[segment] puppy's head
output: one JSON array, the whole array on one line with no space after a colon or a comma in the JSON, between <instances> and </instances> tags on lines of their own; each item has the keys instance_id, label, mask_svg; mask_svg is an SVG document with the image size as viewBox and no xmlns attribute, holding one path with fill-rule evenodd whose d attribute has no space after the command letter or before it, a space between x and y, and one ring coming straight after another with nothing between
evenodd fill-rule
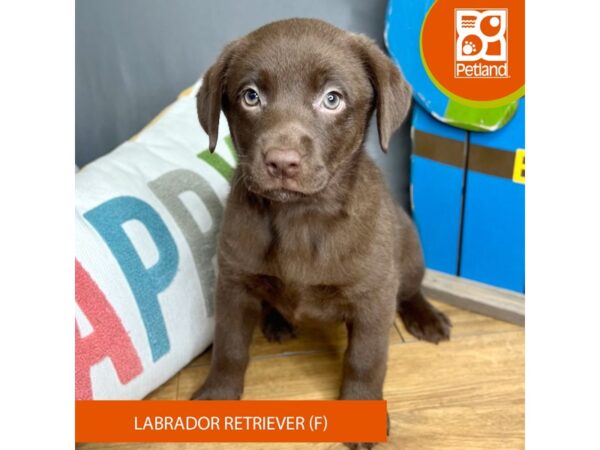
<instances>
[{"instance_id":1,"label":"puppy's head","mask_svg":"<svg viewBox=\"0 0 600 450\"><path fill-rule=\"evenodd\" d=\"M362 147L371 113L376 109L379 137L382 149L386 152L392 133L402 124L410 104L410 89L393 63L373 42L364 36L345 32L322 21L307 19L292 19L269 24L228 45L205 75L197 100L200 123L209 136L211 152L216 146L220 110L225 113L238 154L244 182L249 190L276 201L291 201L313 195L323 190L339 168Z\"/></svg>"}]
</instances>

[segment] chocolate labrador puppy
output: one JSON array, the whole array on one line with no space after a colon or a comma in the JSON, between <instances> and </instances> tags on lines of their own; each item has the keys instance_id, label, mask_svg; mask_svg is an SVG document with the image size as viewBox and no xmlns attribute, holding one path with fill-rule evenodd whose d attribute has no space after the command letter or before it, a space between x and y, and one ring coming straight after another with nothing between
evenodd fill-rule
<instances>
[{"instance_id":1,"label":"chocolate labrador puppy","mask_svg":"<svg viewBox=\"0 0 600 450\"><path fill-rule=\"evenodd\" d=\"M411 91L393 62L367 37L346 32L319 20L294 19L271 23L226 46L216 62L207 72L197 98L199 121L209 136L211 152L216 146L220 111L225 113L239 160L225 210L218 250L219 271L216 292L216 329L210 373L203 386L194 394L193 399L240 399L249 355L249 346L255 325L262 320L262 330L269 340L279 340L292 334L295 325L303 321L346 322L349 341L344 362L340 399L381 399L387 359L389 333L397 310L409 332L417 338L436 343L449 338L450 321L424 298L420 291L424 270L420 243L410 217L393 202L378 169L363 148L370 117L375 110L381 148L386 152L392 133L400 126L409 111Z\"/></svg>"}]
</instances>

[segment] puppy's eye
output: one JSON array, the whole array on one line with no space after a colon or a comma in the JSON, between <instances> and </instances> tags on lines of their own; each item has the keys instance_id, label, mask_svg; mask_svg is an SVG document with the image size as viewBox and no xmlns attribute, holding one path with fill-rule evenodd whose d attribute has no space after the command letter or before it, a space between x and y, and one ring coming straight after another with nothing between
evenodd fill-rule
<instances>
[{"instance_id":1,"label":"puppy's eye","mask_svg":"<svg viewBox=\"0 0 600 450\"><path fill-rule=\"evenodd\" d=\"M244 93L243 96L243 100L246 105L251 107L256 106L260 103L260 99L259 95L255 90L251 89L247 89Z\"/></svg>"},{"instance_id":2,"label":"puppy's eye","mask_svg":"<svg viewBox=\"0 0 600 450\"><path fill-rule=\"evenodd\" d=\"M322 103L324 107L328 109L333 110L337 109L340 105L341 101L341 95L334 91L332 91L327 93L323 99Z\"/></svg>"}]
</instances>

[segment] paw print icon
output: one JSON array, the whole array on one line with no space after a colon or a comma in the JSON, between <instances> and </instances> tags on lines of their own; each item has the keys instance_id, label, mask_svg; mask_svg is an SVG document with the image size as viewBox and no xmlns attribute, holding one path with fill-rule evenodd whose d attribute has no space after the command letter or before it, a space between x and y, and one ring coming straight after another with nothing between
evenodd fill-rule
<instances>
[{"instance_id":1,"label":"paw print icon","mask_svg":"<svg viewBox=\"0 0 600 450\"><path fill-rule=\"evenodd\" d=\"M462 46L462 51L463 55L476 55L481 49L481 47L478 36L471 35L464 39Z\"/></svg>"}]
</instances>

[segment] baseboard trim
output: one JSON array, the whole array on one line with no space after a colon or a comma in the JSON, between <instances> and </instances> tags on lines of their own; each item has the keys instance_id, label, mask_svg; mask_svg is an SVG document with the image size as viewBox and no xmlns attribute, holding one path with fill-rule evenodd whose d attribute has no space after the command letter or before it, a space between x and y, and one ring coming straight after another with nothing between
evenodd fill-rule
<instances>
[{"instance_id":1,"label":"baseboard trim","mask_svg":"<svg viewBox=\"0 0 600 450\"><path fill-rule=\"evenodd\" d=\"M423 291L426 297L432 298L457 307L465 309L497 319L524 326L525 318L525 295L484 284L432 270L427 270L425 276L423 284Z\"/></svg>"}]
</instances>

